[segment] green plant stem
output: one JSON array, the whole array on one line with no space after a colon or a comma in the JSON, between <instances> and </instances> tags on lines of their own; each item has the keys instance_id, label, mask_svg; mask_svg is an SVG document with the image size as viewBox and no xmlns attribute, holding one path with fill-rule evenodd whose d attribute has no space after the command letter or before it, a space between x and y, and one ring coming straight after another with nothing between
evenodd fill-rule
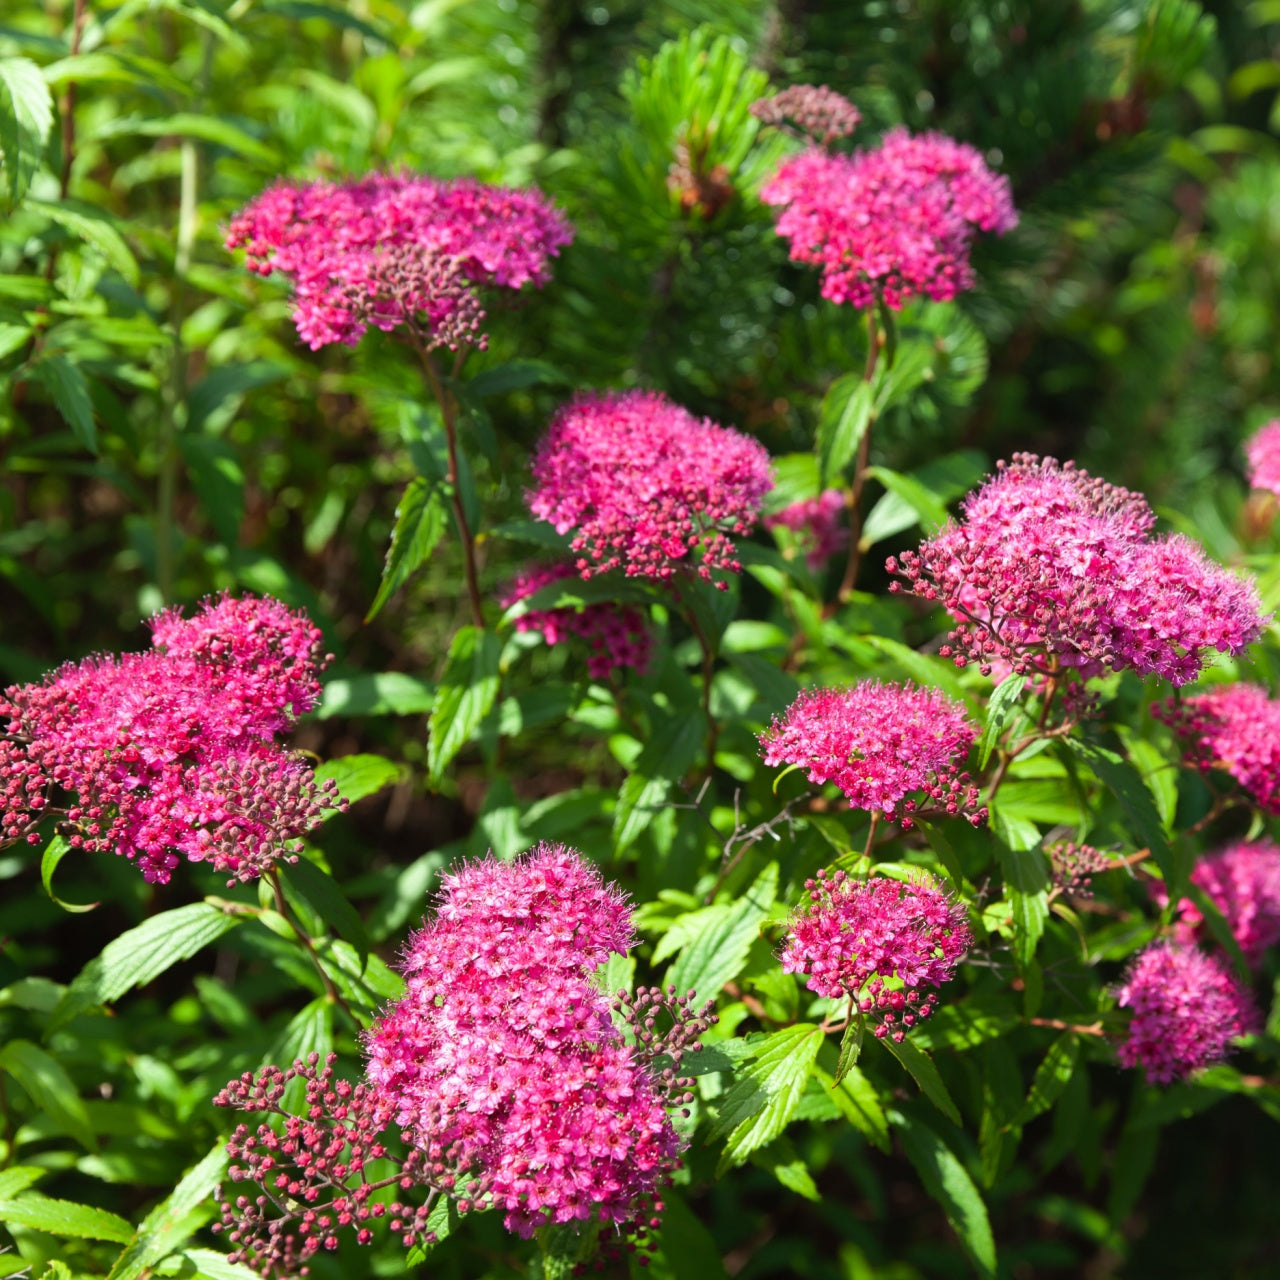
<instances>
[{"instance_id":1,"label":"green plant stem","mask_svg":"<svg viewBox=\"0 0 1280 1280\"><path fill-rule=\"evenodd\" d=\"M869 461L871 436L874 420L873 408L859 442L853 476L847 497L847 507L849 515L849 552L838 595L838 602L845 603L853 596L862 558L861 539L863 522L862 501ZM876 372L882 336L877 325L877 310L873 307L867 310L868 353L863 377L864 383L871 384Z\"/></svg>"},{"instance_id":2,"label":"green plant stem","mask_svg":"<svg viewBox=\"0 0 1280 1280\"><path fill-rule=\"evenodd\" d=\"M463 552L465 577L473 624L482 631L486 626L480 592L475 550L475 540L466 515L458 481L457 414L456 401L447 391L434 361L415 325L410 322L406 327L410 341L422 365L433 394L440 408L446 437L448 457L448 470L446 478Z\"/></svg>"},{"instance_id":3,"label":"green plant stem","mask_svg":"<svg viewBox=\"0 0 1280 1280\"><path fill-rule=\"evenodd\" d=\"M358 1028L363 1025L337 988L321 961L313 941L298 921L291 917L279 870L274 868L266 873L266 878L272 889L276 911L293 929L302 947L309 957L321 980L328 1000L341 1008Z\"/></svg>"}]
</instances>

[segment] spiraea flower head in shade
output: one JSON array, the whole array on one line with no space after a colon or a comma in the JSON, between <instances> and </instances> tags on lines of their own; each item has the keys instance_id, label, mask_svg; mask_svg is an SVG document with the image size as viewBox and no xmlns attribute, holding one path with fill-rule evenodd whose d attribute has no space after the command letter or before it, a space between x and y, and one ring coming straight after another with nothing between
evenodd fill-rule
<instances>
[{"instance_id":1,"label":"spiraea flower head in shade","mask_svg":"<svg viewBox=\"0 0 1280 1280\"><path fill-rule=\"evenodd\" d=\"M963 515L917 549L888 561L888 569L904 580L890 586L942 604L957 622L942 651L962 666L973 661L989 672L994 664L1007 664L1014 672L1041 675L1068 669L1086 678L1127 666L1140 674L1159 674L1178 686L1196 677L1211 652L1239 653L1259 635L1264 624L1254 584L1211 562L1197 544L1180 535L1153 537L1154 516L1142 496L1097 479L1070 463L1017 453L963 504Z\"/></svg>"},{"instance_id":2,"label":"spiraea flower head in shade","mask_svg":"<svg viewBox=\"0 0 1280 1280\"><path fill-rule=\"evenodd\" d=\"M770 529L785 528L794 535L796 545L804 554L809 568L816 572L849 543L849 528L846 521L846 494L839 489L829 489L814 497L796 501L764 518L765 527Z\"/></svg>"},{"instance_id":3,"label":"spiraea flower head in shade","mask_svg":"<svg viewBox=\"0 0 1280 1280\"><path fill-rule=\"evenodd\" d=\"M755 439L693 415L658 392L583 394L557 411L533 458L533 486L526 498L532 515L553 525L560 534L573 532L572 549L580 554L577 566L583 577L618 569L628 575L666 581L686 567L710 581L714 572L739 572L732 538L750 532L773 480L767 452Z\"/></svg>"},{"instance_id":4,"label":"spiraea flower head in shade","mask_svg":"<svg viewBox=\"0 0 1280 1280\"><path fill-rule=\"evenodd\" d=\"M319 632L305 615L268 598L222 598L205 602L192 619L172 610L154 619L152 650L68 664L41 682L9 688L0 699L0 716L8 722L0 746L0 838L39 840L36 826L44 817L58 817L72 846L115 852L136 861L148 881L166 883L182 858L207 863L239 880L253 879L282 859L296 858L302 836L338 803L332 785L317 785L309 762L274 741L319 700L319 673L327 662Z\"/></svg>"},{"instance_id":5,"label":"spiraea flower head in shade","mask_svg":"<svg viewBox=\"0 0 1280 1280\"><path fill-rule=\"evenodd\" d=\"M1266 423L1246 442L1245 449L1248 465L1248 478L1251 486L1280 496L1280 418Z\"/></svg>"},{"instance_id":6,"label":"spiraea flower head in shade","mask_svg":"<svg viewBox=\"0 0 1280 1280\"><path fill-rule=\"evenodd\" d=\"M1249 965L1256 968L1261 964L1266 951L1280 940L1280 849L1270 840L1234 842L1198 860L1191 872L1190 880L1204 891L1221 913ZM1213 936L1195 902L1185 898L1180 901L1177 937L1180 942L1212 944ZM1153 895L1162 906L1168 902L1162 882L1153 882Z\"/></svg>"},{"instance_id":7,"label":"spiraea flower head in shade","mask_svg":"<svg viewBox=\"0 0 1280 1280\"><path fill-rule=\"evenodd\" d=\"M830 301L867 309L881 301L895 310L917 295L945 302L976 283L969 256L972 240L979 231L1004 234L1017 223L1008 180L990 171L977 150L936 132L913 136L904 129L893 129L874 148L845 155L814 146L784 162L762 190L761 200L777 209L776 232L789 242L791 259L822 269L821 294Z\"/></svg>"},{"instance_id":8,"label":"spiraea flower head in shade","mask_svg":"<svg viewBox=\"0 0 1280 1280\"><path fill-rule=\"evenodd\" d=\"M548 645L564 643L573 638L581 639L588 648L587 671L592 678L605 680L616 670L632 669L642 674L647 668L652 648L652 634L644 614L632 605L602 601L579 608L568 606L529 610L515 619L514 626L517 632L539 632ZM532 566L521 571L499 600L503 608L508 609L554 583L579 577L573 563Z\"/></svg>"},{"instance_id":9,"label":"spiraea flower head in shade","mask_svg":"<svg viewBox=\"0 0 1280 1280\"><path fill-rule=\"evenodd\" d=\"M1154 715L1169 725L1183 742L1190 761L1203 771L1220 770L1229 774L1256 805L1270 814L1280 814L1280 701L1270 698L1263 687L1249 683L1231 683L1152 707Z\"/></svg>"},{"instance_id":10,"label":"spiraea flower head in shade","mask_svg":"<svg viewBox=\"0 0 1280 1280\"><path fill-rule=\"evenodd\" d=\"M962 765L978 733L963 707L935 689L866 680L851 687L807 689L759 738L764 762L770 766L789 765L802 768L813 783L835 782L853 808L868 810L908 829L919 814L963 815L975 826L986 820L986 810Z\"/></svg>"},{"instance_id":11,"label":"spiraea flower head in shade","mask_svg":"<svg viewBox=\"0 0 1280 1280\"><path fill-rule=\"evenodd\" d=\"M1122 1066L1143 1068L1150 1084L1168 1084L1206 1066L1222 1061L1232 1040L1256 1029L1258 1018L1250 997L1223 960L1175 942L1159 941L1138 953L1116 993L1119 1006L1132 1012L1128 1032L1116 1049Z\"/></svg>"},{"instance_id":12,"label":"spiraea flower head in shade","mask_svg":"<svg viewBox=\"0 0 1280 1280\"><path fill-rule=\"evenodd\" d=\"M654 1074L646 1063L663 1045L628 1045L611 1020L611 1000L592 983L591 973L613 953L625 953L632 941L631 913L624 898L575 852L559 846L543 845L513 863L478 861L445 877L436 916L409 940L404 959L407 993L374 1025L367 1038L369 1081L434 1171L466 1182L468 1207L499 1208L509 1229L527 1238L542 1224L601 1221L635 1230L652 1216L658 1191L676 1165L681 1144L666 1111L672 1089L683 1098L683 1083ZM693 1015L670 994L675 1023L683 1028Z\"/></svg>"},{"instance_id":13,"label":"spiraea flower head in shade","mask_svg":"<svg viewBox=\"0 0 1280 1280\"><path fill-rule=\"evenodd\" d=\"M548 282L550 260L573 238L570 224L540 192L487 185L471 179L444 181L406 173L377 173L346 183L279 184L266 190L234 217L228 227L227 248L244 248L247 268L265 276L277 271L293 281L297 332L314 349L336 341L354 345L371 325L385 331L410 322L426 346L484 345L479 329L483 315L476 288L519 289Z\"/></svg>"},{"instance_id":14,"label":"spiraea flower head in shade","mask_svg":"<svg viewBox=\"0 0 1280 1280\"><path fill-rule=\"evenodd\" d=\"M826 86L800 84L787 87L772 96L754 101L749 108L750 113L766 125L784 129L793 128L824 148L837 139L852 136L861 120L861 115L856 106L842 95Z\"/></svg>"},{"instance_id":15,"label":"spiraea flower head in shade","mask_svg":"<svg viewBox=\"0 0 1280 1280\"><path fill-rule=\"evenodd\" d=\"M865 880L850 878L844 871L822 872L806 883L807 899L791 918L780 956L784 972L804 974L809 989L829 999L854 998L861 1014L872 1022L875 1036L901 1042L911 1027L929 1016L937 1002L936 989L949 981L973 940L963 907L951 899L933 878L922 872L919 879L906 882L875 876Z\"/></svg>"}]
</instances>

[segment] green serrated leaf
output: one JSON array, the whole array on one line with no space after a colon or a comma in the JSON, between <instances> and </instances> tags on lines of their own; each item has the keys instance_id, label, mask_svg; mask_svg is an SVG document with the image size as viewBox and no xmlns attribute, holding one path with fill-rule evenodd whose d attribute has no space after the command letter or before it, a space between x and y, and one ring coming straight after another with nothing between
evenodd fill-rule
<instances>
[{"instance_id":1,"label":"green serrated leaf","mask_svg":"<svg viewBox=\"0 0 1280 1280\"><path fill-rule=\"evenodd\" d=\"M459 1225L460 1219L455 1202L450 1196L439 1194L426 1220L425 1231L436 1236L432 1244L415 1243L405 1257L405 1265L408 1270L412 1270L423 1263L434 1247L448 1237Z\"/></svg>"},{"instance_id":2,"label":"green serrated leaf","mask_svg":"<svg viewBox=\"0 0 1280 1280\"><path fill-rule=\"evenodd\" d=\"M1026 676L1012 674L1004 678L992 693L988 702L986 721L978 749L978 770L985 769L995 746L1026 685Z\"/></svg>"},{"instance_id":3,"label":"green serrated leaf","mask_svg":"<svg viewBox=\"0 0 1280 1280\"><path fill-rule=\"evenodd\" d=\"M439 487L423 476L416 476L409 482L396 509L396 517L379 589L365 618L366 622L372 620L386 603L431 555L445 529L445 510Z\"/></svg>"},{"instance_id":4,"label":"green serrated leaf","mask_svg":"<svg viewBox=\"0 0 1280 1280\"><path fill-rule=\"evenodd\" d=\"M30 198L26 203L25 209L38 212L92 248L133 287L137 287L140 279L138 264L115 219L103 209L80 201L64 200L54 203Z\"/></svg>"},{"instance_id":5,"label":"green serrated leaf","mask_svg":"<svg viewBox=\"0 0 1280 1280\"><path fill-rule=\"evenodd\" d=\"M880 482L886 490L895 494L915 512L922 527L931 534L947 523L948 515L945 505L918 480L913 477L882 467L877 466L867 468L867 474Z\"/></svg>"},{"instance_id":6,"label":"green serrated leaf","mask_svg":"<svg viewBox=\"0 0 1280 1280\"><path fill-rule=\"evenodd\" d=\"M43 358L34 366L33 375L47 390L55 405L79 442L85 449L96 455L98 451L96 427L93 407L86 379L80 368L64 356L55 354Z\"/></svg>"},{"instance_id":7,"label":"green serrated leaf","mask_svg":"<svg viewBox=\"0 0 1280 1280\"><path fill-rule=\"evenodd\" d=\"M687 773L697 759L706 733L706 723L701 711L677 712L656 728L621 786L614 815L613 836L615 849L619 854L629 847L653 819L653 811L665 803L673 785Z\"/></svg>"},{"instance_id":8,"label":"green serrated leaf","mask_svg":"<svg viewBox=\"0 0 1280 1280\"><path fill-rule=\"evenodd\" d=\"M466 385L471 394L483 399L492 396L500 395L533 386L568 386L572 384L571 378L563 371L545 361L533 359L516 359L483 371L468 381Z\"/></svg>"},{"instance_id":9,"label":"green serrated leaf","mask_svg":"<svg viewBox=\"0 0 1280 1280\"><path fill-rule=\"evenodd\" d=\"M0 1071L9 1074L23 1089L36 1107L44 1111L60 1131L81 1143L87 1150L98 1151L98 1144L85 1103L79 1096L74 1084L61 1063L38 1046L24 1039L12 1039L0 1047Z\"/></svg>"},{"instance_id":10,"label":"green serrated leaf","mask_svg":"<svg viewBox=\"0 0 1280 1280\"><path fill-rule=\"evenodd\" d=\"M429 721L428 759L429 776L433 785L438 785L448 765L472 738L482 721L494 705L500 684L499 664L502 650L501 639L491 631L483 631L473 626L465 626L455 635L436 695Z\"/></svg>"},{"instance_id":11,"label":"green serrated leaf","mask_svg":"<svg viewBox=\"0 0 1280 1280\"><path fill-rule=\"evenodd\" d=\"M818 422L816 442L823 484L837 480L854 459L863 436L870 426L875 407L874 387L859 375L849 374L835 380L823 401Z\"/></svg>"},{"instance_id":12,"label":"green serrated leaf","mask_svg":"<svg viewBox=\"0 0 1280 1280\"><path fill-rule=\"evenodd\" d=\"M355 948L363 965L369 953L369 939L360 915L348 900L335 879L306 857L300 857L296 863L284 864L284 877L306 900L323 921Z\"/></svg>"},{"instance_id":13,"label":"green serrated leaf","mask_svg":"<svg viewBox=\"0 0 1280 1280\"><path fill-rule=\"evenodd\" d=\"M890 1111L889 1116L905 1152L929 1194L942 1208L979 1274L988 1280L996 1280L996 1249L985 1204L980 1192L958 1157L935 1131L919 1119L910 1118L901 1111Z\"/></svg>"},{"instance_id":14,"label":"green serrated leaf","mask_svg":"<svg viewBox=\"0 0 1280 1280\"><path fill-rule=\"evenodd\" d=\"M107 1211L78 1203L49 1198L34 1192L25 1192L11 1199L0 1199L0 1220L7 1225L24 1227L57 1236L125 1243L132 1238L133 1228L127 1221Z\"/></svg>"},{"instance_id":15,"label":"green serrated leaf","mask_svg":"<svg viewBox=\"0 0 1280 1280\"><path fill-rule=\"evenodd\" d=\"M0 155L3 159L3 179L7 205L10 210L22 199L43 157L46 140L53 121L53 99L39 66L26 57L0 58Z\"/></svg>"},{"instance_id":16,"label":"green serrated leaf","mask_svg":"<svg viewBox=\"0 0 1280 1280\"><path fill-rule=\"evenodd\" d=\"M772 1033L760 1045L752 1062L742 1070L721 1102L713 1137L728 1136L719 1167L721 1172L735 1164L740 1164L754 1151L766 1145L783 1131L798 1106L824 1038L820 1029L814 1024L800 1023Z\"/></svg>"},{"instance_id":17,"label":"green serrated leaf","mask_svg":"<svg viewBox=\"0 0 1280 1280\"><path fill-rule=\"evenodd\" d=\"M865 1030L865 1018L859 1010L850 1020L842 1036L834 1078L834 1083L838 1085L843 1081L856 1064L861 1053Z\"/></svg>"},{"instance_id":18,"label":"green serrated leaf","mask_svg":"<svg viewBox=\"0 0 1280 1280\"><path fill-rule=\"evenodd\" d=\"M63 1025L79 1013L96 1005L112 1003L132 988L145 985L178 962L189 958L238 925L244 918L226 913L210 903L200 902L162 912L120 935L106 946L98 957L91 961L71 983L50 1020L48 1032Z\"/></svg>"},{"instance_id":19,"label":"green serrated leaf","mask_svg":"<svg viewBox=\"0 0 1280 1280\"><path fill-rule=\"evenodd\" d=\"M1070 1082L1079 1058L1079 1039L1073 1032L1064 1032L1053 1044L1038 1067L1026 1099L1015 1122L1022 1127L1054 1105Z\"/></svg>"},{"instance_id":20,"label":"green serrated leaf","mask_svg":"<svg viewBox=\"0 0 1280 1280\"><path fill-rule=\"evenodd\" d=\"M865 1138L880 1150L887 1152L890 1148L888 1123L874 1086L856 1065L848 1068L842 1081L837 1086L831 1074L821 1068L815 1068L814 1075L826 1090L839 1113L859 1130ZM822 1052L826 1056L830 1046L824 1046Z\"/></svg>"},{"instance_id":21,"label":"green serrated leaf","mask_svg":"<svg viewBox=\"0 0 1280 1280\"><path fill-rule=\"evenodd\" d=\"M336 783L339 794L348 801L353 803L379 792L399 779L403 771L396 762L375 754L355 754L334 759L317 766L314 776L318 782L331 781Z\"/></svg>"},{"instance_id":22,"label":"green serrated leaf","mask_svg":"<svg viewBox=\"0 0 1280 1280\"><path fill-rule=\"evenodd\" d=\"M929 1055L906 1039L899 1043L887 1036L877 1042L895 1057L916 1081L924 1094L939 1111L959 1127L962 1123L961 1115Z\"/></svg>"},{"instance_id":23,"label":"green serrated leaf","mask_svg":"<svg viewBox=\"0 0 1280 1280\"><path fill-rule=\"evenodd\" d=\"M338 716L416 715L430 711L435 701L437 687L430 682L406 673L392 672L365 674L331 680L324 686L321 703L316 712L317 718L322 720Z\"/></svg>"},{"instance_id":24,"label":"green serrated leaf","mask_svg":"<svg viewBox=\"0 0 1280 1280\"><path fill-rule=\"evenodd\" d=\"M63 910L72 913L83 913L95 909L100 903L74 904L65 902L54 893L52 887L52 877L58 865L72 848L64 837L56 835L51 838L42 855L41 862L41 877L44 888L49 898Z\"/></svg>"}]
</instances>

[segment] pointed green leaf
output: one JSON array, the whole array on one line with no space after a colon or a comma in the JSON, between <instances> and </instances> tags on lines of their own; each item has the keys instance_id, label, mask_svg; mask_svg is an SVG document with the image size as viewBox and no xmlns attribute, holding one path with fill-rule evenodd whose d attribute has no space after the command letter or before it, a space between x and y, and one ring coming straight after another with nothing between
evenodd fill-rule
<instances>
[{"instance_id":1,"label":"pointed green leaf","mask_svg":"<svg viewBox=\"0 0 1280 1280\"><path fill-rule=\"evenodd\" d=\"M1077 1065L1079 1054L1079 1039L1073 1032L1064 1032L1053 1044L1038 1067L1026 1099L1015 1122L1022 1127L1054 1105L1068 1085Z\"/></svg>"},{"instance_id":2,"label":"pointed green leaf","mask_svg":"<svg viewBox=\"0 0 1280 1280\"><path fill-rule=\"evenodd\" d=\"M36 1192L27 1192L10 1199L0 1199L0 1222L60 1236L125 1243L132 1238L133 1228L126 1220L106 1211L82 1204L46 1197Z\"/></svg>"},{"instance_id":3,"label":"pointed green leaf","mask_svg":"<svg viewBox=\"0 0 1280 1280\"><path fill-rule=\"evenodd\" d=\"M499 666L502 649L501 639L491 631L483 631L473 626L464 626L454 637L429 720L428 760L429 776L433 785L438 785L447 766L473 737L480 724L494 705L500 684Z\"/></svg>"},{"instance_id":4,"label":"pointed green leaf","mask_svg":"<svg viewBox=\"0 0 1280 1280\"><path fill-rule=\"evenodd\" d=\"M396 509L396 518L378 592L365 618L366 622L370 621L407 580L431 555L445 529L445 511L439 487L422 476L416 476L409 482Z\"/></svg>"},{"instance_id":5,"label":"pointed green leaf","mask_svg":"<svg viewBox=\"0 0 1280 1280\"><path fill-rule=\"evenodd\" d=\"M0 1047L0 1071L9 1074L23 1089L36 1107L45 1112L61 1132L77 1140L88 1150L97 1151L98 1145L84 1100L80 1098L74 1084L61 1063L35 1044L23 1039L12 1039Z\"/></svg>"},{"instance_id":6,"label":"pointed green leaf","mask_svg":"<svg viewBox=\"0 0 1280 1280\"><path fill-rule=\"evenodd\" d=\"M42 855L41 864L42 883L49 898L62 909L70 913L84 913L96 908L99 903L73 904L62 901L52 890L52 877L61 861L72 848L64 837L56 835L51 838Z\"/></svg>"},{"instance_id":7,"label":"pointed green leaf","mask_svg":"<svg viewBox=\"0 0 1280 1280\"><path fill-rule=\"evenodd\" d=\"M631 845L653 818L653 810L665 803L673 785L687 773L697 759L706 733L706 721L699 710L677 712L656 728L621 787L614 816L613 836L616 852L621 853Z\"/></svg>"},{"instance_id":8,"label":"pointed green leaf","mask_svg":"<svg viewBox=\"0 0 1280 1280\"><path fill-rule=\"evenodd\" d=\"M95 417L86 379L80 368L62 355L51 355L44 358L34 367L33 374L47 390L59 412L70 427L76 438L85 449L96 455L98 451Z\"/></svg>"},{"instance_id":9,"label":"pointed green leaf","mask_svg":"<svg viewBox=\"0 0 1280 1280\"><path fill-rule=\"evenodd\" d=\"M888 1036L878 1042L895 1057L915 1080L925 1095L941 1113L959 1127L962 1123L960 1113L941 1078L930 1056L906 1039L899 1043Z\"/></svg>"},{"instance_id":10,"label":"pointed green leaf","mask_svg":"<svg viewBox=\"0 0 1280 1280\"><path fill-rule=\"evenodd\" d=\"M835 1084L840 1084L856 1064L861 1052L865 1030L865 1018L859 1010L850 1020L842 1036L834 1079Z\"/></svg>"},{"instance_id":11,"label":"pointed green leaf","mask_svg":"<svg viewBox=\"0 0 1280 1280\"><path fill-rule=\"evenodd\" d=\"M985 769L992 752L1004 728L1026 685L1025 675L1012 674L1004 678L992 693L988 702L987 716L978 751L978 769Z\"/></svg>"},{"instance_id":12,"label":"pointed green leaf","mask_svg":"<svg viewBox=\"0 0 1280 1280\"><path fill-rule=\"evenodd\" d=\"M315 779L320 782L328 780L335 782L340 795L349 802L353 803L379 792L399 779L403 771L400 765L382 756L371 754L357 754L329 760L315 769Z\"/></svg>"},{"instance_id":13,"label":"pointed green leaf","mask_svg":"<svg viewBox=\"0 0 1280 1280\"><path fill-rule=\"evenodd\" d=\"M6 205L11 209L20 201L43 157L46 140L53 121L53 100L49 89L37 64L25 57L0 58L0 156L3 160L2 174Z\"/></svg>"},{"instance_id":14,"label":"pointed green leaf","mask_svg":"<svg viewBox=\"0 0 1280 1280\"><path fill-rule=\"evenodd\" d=\"M828 483L838 480L855 456L862 438L870 424L874 409L874 388L859 375L849 374L835 380L823 401L819 418L816 441L823 482Z\"/></svg>"}]
</instances>

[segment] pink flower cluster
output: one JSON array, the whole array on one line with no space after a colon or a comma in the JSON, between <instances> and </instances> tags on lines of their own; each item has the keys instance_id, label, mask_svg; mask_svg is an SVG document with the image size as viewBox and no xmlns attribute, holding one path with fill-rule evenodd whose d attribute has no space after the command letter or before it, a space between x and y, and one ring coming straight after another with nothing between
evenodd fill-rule
<instances>
[{"instance_id":1,"label":"pink flower cluster","mask_svg":"<svg viewBox=\"0 0 1280 1280\"><path fill-rule=\"evenodd\" d=\"M167 883L180 858L210 864L238 880L254 879L281 859L295 858L302 835L339 803L330 785L317 786L309 762L278 747L274 739L314 706L319 696L318 674L327 662L319 631L307 618L270 598L222 598L205 602L190 620L174 610L154 618L152 650L68 664L39 683L9 688L0 699L0 713L8 722L0 745L0 839L39 841L36 825L47 816L61 817L71 845L97 851L114 851L136 861L148 881Z\"/></svg>"},{"instance_id":2,"label":"pink flower cluster","mask_svg":"<svg viewBox=\"0 0 1280 1280\"><path fill-rule=\"evenodd\" d=\"M934 879L924 874L917 881L903 882L881 877L855 881L842 871L822 872L805 884L809 901L793 914L780 956L784 972L804 974L810 991L833 1000L848 996L858 1001L858 1011L874 1023L874 1036L901 1042L912 1026L928 1017L936 1005L937 993L920 989L940 987L954 976L956 966L974 941L962 907L948 897Z\"/></svg>"},{"instance_id":3,"label":"pink flower cluster","mask_svg":"<svg viewBox=\"0 0 1280 1280\"><path fill-rule=\"evenodd\" d=\"M1169 725L1184 742L1190 760L1204 772L1219 768L1235 779L1255 804L1270 814L1280 814L1280 701L1269 698L1265 689L1251 683L1233 683L1178 700L1170 699L1162 706L1153 707L1153 714Z\"/></svg>"},{"instance_id":4,"label":"pink flower cluster","mask_svg":"<svg viewBox=\"0 0 1280 1280\"><path fill-rule=\"evenodd\" d=\"M991 172L976 149L935 132L912 137L904 128L889 131L875 149L842 155L815 146L785 161L761 191L762 201L779 209L776 232L790 242L791 259L822 268L822 295L833 302L867 309L881 300L895 310L916 295L944 302L973 287L974 277L968 255L976 231L1006 233L1017 224L1008 180Z\"/></svg>"},{"instance_id":5,"label":"pink flower cluster","mask_svg":"<svg viewBox=\"0 0 1280 1280\"><path fill-rule=\"evenodd\" d=\"M980 793L960 768L978 732L962 707L934 689L865 681L851 687L803 690L781 719L776 718L759 739L764 761L768 766L789 765L804 768L811 783L835 782L853 808L869 810L908 830L917 816L963 814L975 827L985 821L988 812L979 804ZM931 802L920 808L917 793Z\"/></svg>"},{"instance_id":6,"label":"pink flower cluster","mask_svg":"<svg viewBox=\"0 0 1280 1280\"><path fill-rule=\"evenodd\" d=\"M1249 471L1249 480L1252 487L1280 495L1280 418L1266 423L1250 438L1245 447Z\"/></svg>"},{"instance_id":7,"label":"pink flower cluster","mask_svg":"<svg viewBox=\"0 0 1280 1280\"><path fill-rule=\"evenodd\" d=\"M1191 873L1190 880L1202 889L1222 914L1249 965L1257 969L1267 950L1280 940L1280 847L1267 840L1234 842L1198 861ZM1179 917L1176 935L1179 941L1188 944L1213 941L1205 925L1203 916L1192 900L1184 898L1178 903ZM1162 907L1169 899L1162 882L1153 882L1153 896Z\"/></svg>"},{"instance_id":8,"label":"pink flower cluster","mask_svg":"<svg viewBox=\"0 0 1280 1280\"><path fill-rule=\"evenodd\" d=\"M792 125L819 145L825 147L833 141L853 134L861 120L861 115L856 106L842 95L826 86L799 84L783 89L773 96L754 101L749 108L751 114L767 125L782 128Z\"/></svg>"},{"instance_id":9,"label":"pink flower cluster","mask_svg":"<svg viewBox=\"0 0 1280 1280\"><path fill-rule=\"evenodd\" d=\"M625 953L633 940L627 901L578 855L560 846L542 845L515 862L479 861L447 875L435 919L410 938L405 954L406 993L367 1034L368 1080L441 1184L457 1187L461 1209L499 1207L507 1228L527 1238L542 1224L599 1220L641 1230L657 1207L655 1196L678 1161L680 1142L665 1109L669 1101L683 1103L687 1081L652 1074L645 1059L664 1050L663 1043L629 1047L611 1021L609 1001L589 976L612 953ZM673 996L672 1009L679 1027L692 1016ZM691 1037L677 1038L676 1059Z\"/></svg>"},{"instance_id":10,"label":"pink flower cluster","mask_svg":"<svg viewBox=\"0 0 1280 1280\"><path fill-rule=\"evenodd\" d=\"M1126 665L1141 674L1159 674L1179 686L1197 677L1210 650L1237 654L1260 635L1263 625L1255 586L1209 561L1199 546L1184 536L1151 537L1155 518L1142 496L1095 479L1073 465L1019 453L964 502L962 519L921 544L917 552L888 560L888 569L906 581L889 587L940 602L957 622L942 651L962 666L975 661L987 673L995 663L1008 663L1013 671L1041 674L1067 667L1088 678Z\"/></svg>"},{"instance_id":11,"label":"pink flower cluster","mask_svg":"<svg viewBox=\"0 0 1280 1280\"><path fill-rule=\"evenodd\" d=\"M529 610L514 621L517 632L540 632L547 644L556 645L576 636L588 645L587 671L592 678L606 680L614 670L630 668L642 674L647 668L652 648L652 636L644 614L634 606L612 603L594 603L577 609L571 606ZM553 583L577 577L577 569L570 562L551 565L533 566L522 571L499 600L503 608L508 609Z\"/></svg>"},{"instance_id":12,"label":"pink flower cluster","mask_svg":"<svg viewBox=\"0 0 1280 1280\"><path fill-rule=\"evenodd\" d=\"M797 545L804 553L809 568L816 572L849 543L849 529L845 521L846 497L842 490L828 489L817 496L792 503L764 519L764 526L770 529L785 528L795 535Z\"/></svg>"},{"instance_id":13,"label":"pink flower cluster","mask_svg":"<svg viewBox=\"0 0 1280 1280\"><path fill-rule=\"evenodd\" d=\"M338 341L354 346L370 325L386 330L414 320L432 346L475 343L482 313L473 289L489 286L518 290L528 283L541 286L549 279L549 262L573 237L569 223L541 193L489 186L470 179L447 181L401 173L375 174L347 183L280 184L267 189L231 220L226 240L228 249L245 248L247 268L265 276L277 271L293 279L295 294L295 317L300 337L314 349Z\"/></svg>"},{"instance_id":14,"label":"pink flower cluster","mask_svg":"<svg viewBox=\"0 0 1280 1280\"><path fill-rule=\"evenodd\" d=\"M1249 996L1222 960L1178 943L1160 941L1149 946L1136 956L1116 994L1120 1007L1133 1011L1126 1038L1118 1045L1118 1058L1125 1067L1143 1066L1149 1084L1167 1084L1224 1059L1231 1041L1256 1029L1257 1015Z\"/></svg>"},{"instance_id":15,"label":"pink flower cluster","mask_svg":"<svg viewBox=\"0 0 1280 1280\"><path fill-rule=\"evenodd\" d=\"M699 576L711 581L713 571L740 571L731 536L749 533L773 480L768 455L756 440L693 415L660 393L634 391L580 396L557 412L532 461L534 487L527 496L530 512L563 534L575 529L571 548L583 554L577 564L583 578L620 568L628 576L667 580L696 559Z\"/></svg>"}]
</instances>

